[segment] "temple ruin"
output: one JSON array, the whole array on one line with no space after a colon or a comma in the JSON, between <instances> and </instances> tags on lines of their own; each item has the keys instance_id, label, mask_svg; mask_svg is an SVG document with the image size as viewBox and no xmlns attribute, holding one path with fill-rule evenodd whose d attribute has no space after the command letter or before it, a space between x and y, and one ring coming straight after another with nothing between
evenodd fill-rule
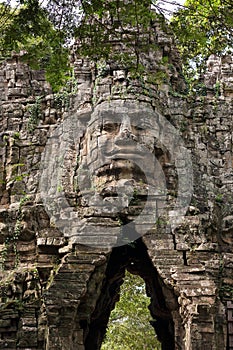
<instances>
[{"instance_id":1,"label":"temple ruin","mask_svg":"<svg viewBox=\"0 0 233 350\"><path fill-rule=\"evenodd\" d=\"M42 71L34 71L15 54L1 65L0 74L1 105L0 142L0 279L1 302L0 307L0 348L15 350L99 350L103 340L110 313L117 300L126 269L144 279L151 302L150 309L154 328L164 350L233 350L233 281L232 277L233 209L233 62L231 57L211 56L207 63L206 73L201 83L202 89L191 96L186 94L186 85L182 74L180 60L172 38L155 23L149 34L157 46L156 52L148 52L142 56L142 62L148 68L146 76L136 77L117 63L105 62L94 63L89 59L77 56L74 44L72 60L77 88L68 97L61 94L54 95Z\"/></svg>"}]
</instances>

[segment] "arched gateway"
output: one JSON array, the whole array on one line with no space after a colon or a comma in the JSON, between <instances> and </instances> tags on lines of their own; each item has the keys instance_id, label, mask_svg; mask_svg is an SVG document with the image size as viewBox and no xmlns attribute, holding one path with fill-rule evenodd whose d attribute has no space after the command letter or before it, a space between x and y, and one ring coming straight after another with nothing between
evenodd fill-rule
<instances>
[{"instance_id":1,"label":"arched gateway","mask_svg":"<svg viewBox=\"0 0 233 350\"><path fill-rule=\"evenodd\" d=\"M209 350L232 349L232 234L233 230L232 115L231 98L233 91L229 82L232 77L232 60L228 57L223 59L221 66L215 56L210 58L205 79L207 96L191 98L184 95L185 84L181 75L179 59L171 38L161 31L158 23L154 23L147 35L157 46L156 52L150 51L140 57L148 73L139 79L116 62L103 62L96 66L88 60L76 57L74 48L73 62L78 88L70 106L58 105L41 72L32 71L15 56L3 63L1 69L1 128L0 237L1 259L0 349L81 350L96 350L100 348L111 311L114 307L126 269L144 278L151 305L152 323L164 350ZM224 82L219 99L214 95L214 85L218 75Z\"/></svg>"}]
</instances>

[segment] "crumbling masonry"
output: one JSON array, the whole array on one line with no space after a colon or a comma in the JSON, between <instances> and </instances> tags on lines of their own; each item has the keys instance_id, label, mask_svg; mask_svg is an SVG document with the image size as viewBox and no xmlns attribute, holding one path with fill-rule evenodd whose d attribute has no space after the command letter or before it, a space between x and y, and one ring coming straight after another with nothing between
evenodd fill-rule
<instances>
[{"instance_id":1,"label":"crumbling masonry","mask_svg":"<svg viewBox=\"0 0 233 350\"><path fill-rule=\"evenodd\" d=\"M230 57L210 57L201 87L193 97L185 95L185 84L181 74L179 58L170 38L155 25L150 29L157 46L156 52L143 55L143 62L151 73L138 80L117 64L108 63L94 64L89 60L76 57L75 48L72 57L77 87L68 97L63 94L54 96L41 71L33 71L16 55L1 64L0 79L1 102L0 111L0 258L1 262L0 279L0 349L95 350L100 349L110 313L116 302L126 269L139 275L144 279L151 302L150 307L154 327L163 349L208 350L233 349L233 280L232 276L233 254L232 250L233 236L233 62ZM158 162L157 171L164 174L162 179L154 171L151 177L166 187L166 195L154 198L146 193L148 181L142 169L122 156L114 157L104 164L100 156L103 145L117 139L119 143L130 134L130 142L138 141L147 145ZM155 127L161 118L177 132L191 160L192 170L185 186L179 189L179 176L187 170L187 160L177 154L175 160L168 146L172 136L164 130L163 140L150 133L146 125ZM59 181L41 166L47 145L55 134L58 153L64 155L61 160L56 159L53 164L61 169ZM184 217L175 225L171 225L169 217L180 190L189 191L192 185L192 195ZM124 188L134 187L133 197L116 212L110 204L117 196L116 187ZM151 216L139 216L147 203L161 211L155 221L151 223ZM72 138L73 126L84 131L78 139ZM133 125L132 118L137 115L144 126ZM71 115L73 124L68 130L63 126ZM92 166L97 171L93 177L87 176ZM103 124L106 115L112 122ZM125 118L116 122L116 114ZM49 175L47 187L43 187L45 179ZM57 205L64 200L70 206ZM52 213L46 208L54 204ZM135 225L137 216L142 219ZM79 181L86 184L80 187ZM143 228L141 235L138 226ZM68 148L63 152L64 145Z\"/></svg>"}]
</instances>

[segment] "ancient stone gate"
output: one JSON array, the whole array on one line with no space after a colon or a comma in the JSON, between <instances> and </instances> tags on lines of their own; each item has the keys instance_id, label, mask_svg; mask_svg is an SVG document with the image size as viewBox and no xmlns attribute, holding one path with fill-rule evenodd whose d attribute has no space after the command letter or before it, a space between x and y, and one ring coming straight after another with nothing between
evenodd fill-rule
<instances>
[{"instance_id":1,"label":"ancient stone gate","mask_svg":"<svg viewBox=\"0 0 233 350\"><path fill-rule=\"evenodd\" d=\"M185 84L181 74L179 58L171 40L156 24L151 29L158 48L154 56L143 57L155 79L151 80L149 75L138 80L120 66L107 64L101 67L74 55L73 64L78 87L68 99L62 94L54 96L41 71L33 71L16 55L2 64L0 74L1 108L0 236L1 260L0 349L88 349L99 349L103 338L110 313L114 307L126 269L141 276L145 281L151 301L150 309L154 327L163 349L208 350L232 349L232 305L233 291L232 268L233 199L232 98L233 60L229 57L210 57L202 86L205 91L192 97L185 95ZM142 157L151 163L143 164Z\"/></svg>"}]
</instances>

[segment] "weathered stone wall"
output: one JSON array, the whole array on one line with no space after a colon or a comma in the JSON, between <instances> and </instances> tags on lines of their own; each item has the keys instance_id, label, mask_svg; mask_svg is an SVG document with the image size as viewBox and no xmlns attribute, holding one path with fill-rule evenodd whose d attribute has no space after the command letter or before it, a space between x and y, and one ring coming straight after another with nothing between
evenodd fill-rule
<instances>
[{"instance_id":1,"label":"weathered stone wall","mask_svg":"<svg viewBox=\"0 0 233 350\"><path fill-rule=\"evenodd\" d=\"M205 96L188 97L184 95L185 84L180 74L179 60L171 39L155 26L153 30L158 47L156 54L142 59L149 65L153 80L149 77L139 80L120 67L104 64L97 66L85 59L76 58L74 49L73 63L78 89L69 101L64 95L54 96L44 78L43 73L33 71L16 56L3 63L0 74L1 111L0 231L1 264L0 349L99 349L106 327L109 315L117 300L125 269L140 275L145 281L151 301L150 310L154 321L153 325L164 349L207 350L230 349L230 337L227 321L227 303L233 299L232 261L233 205L232 95L233 63L231 58L225 56L221 62L215 57L210 58L204 80ZM165 205L167 210L151 224L150 212L141 226L149 225L148 233L139 236L135 224L126 231L124 227L135 219L147 203L159 210L159 195L155 199L147 194L143 173L131 164L112 162L113 173L109 164L101 170L100 151L104 142L118 137L119 127L121 138L129 133L144 144L148 144L163 170L167 189ZM161 121L165 120L177 130L192 161L193 179L193 194L186 215L178 225L170 225L168 213L174 207L179 189L179 175L186 171L187 159L173 159L169 145L170 129L164 130L163 145L161 140L144 127L143 133L126 119L111 132L102 125L104 132L91 127L98 115L116 113L128 116L133 109L135 115L143 112L143 120L150 122L147 113ZM62 169L61 173L49 172L48 185L43 188L40 182L44 169L41 165L48 142L52 139L62 159L56 159L52 164ZM107 204L116 197L116 181L122 181L123 191L134 185L134 199L127 201L120 212L111 211ZM91 184L88 176L79 174L80 165L92 167L92 159L98 161L100 171ZM72 211L59 204L66 198ZM55 209L51 212L45 208L52 203ZM116 244L120 238L126 240L126 244ZM43 191L48 188L48 203ZM88 185L79 188L81 180ZM102 199L96 200L95 191ZM75 224L78 214L81 221ZM65 123L72 116L71 124Z\"/></svg>"}]
</instances>

